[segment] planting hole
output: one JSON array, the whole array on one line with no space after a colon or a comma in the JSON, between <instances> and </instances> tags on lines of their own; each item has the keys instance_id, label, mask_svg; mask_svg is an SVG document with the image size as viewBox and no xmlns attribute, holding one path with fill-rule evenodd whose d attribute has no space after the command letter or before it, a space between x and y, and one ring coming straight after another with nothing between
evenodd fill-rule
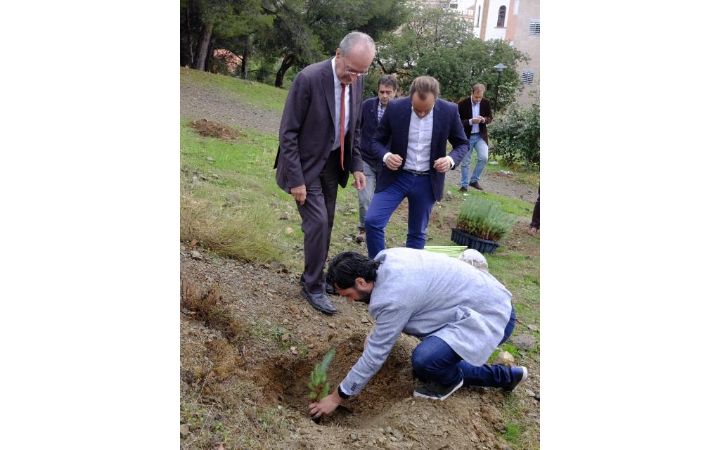
<instances>
[{"instance_id":1,"label":"planting hole","mask_svg":"<svg viewBox=\"0 0 720 450\"><path fill-rule=\"evenodd\" d=\"M309 417L308 406L311 401L307 396L309 392L307 385L313 368L333 346L337 350L328 370L328 379L331 389L335 389L362 354L365 335L356 334L343 341L336 342L335 345L326 344L312 352L304 359L282 359L275 362L268 370L264 371L267 376L267 383L264 388L266 395L277 400L288 408L294 409ZM334 424L357 428L369 427L368 419L376 416L393 404L412 396L413 386L410 353L400 346L396 345L391 352L380 371L374 376L358 397L347 402L336 410L332 416L323 418L321 424L325 425Z\"/></svg>"}]
</instances>

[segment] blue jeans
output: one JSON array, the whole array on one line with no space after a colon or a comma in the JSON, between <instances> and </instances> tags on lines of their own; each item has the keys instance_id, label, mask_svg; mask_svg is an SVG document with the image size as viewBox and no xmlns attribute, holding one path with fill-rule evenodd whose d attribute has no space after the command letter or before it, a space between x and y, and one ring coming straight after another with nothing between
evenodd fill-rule
<instances>
[{"instance_id":1,"label":"blue jeans","mask_svg":"<svg viewBox=\"0 0 720 450\"><path fill-rule=\"evenodd\" d=\"M473 183L478 182L488 160L488 145L479 134L472 134L469 139L469 148L468 152L463 159L461 163L461 187L467 188L469 182ZM472 158L473 150L477 152L477 162L475 168L469 181L468 180L468 173Z\"/></svg>"},{"instance_id":2,"label":"blue jeans","mask_svg":"<svg viewBox=\"0 0 720 450\"><path fill-rule=\"evenodd\" d=\"M391 216L406 196L408 200L408 229L406 243L407 248L424 249L426 231L434 201L434 197L431 182L429 175L415 175L409 172L400 170L395 182L382 191L375 193L365 218L366 240L369 258L374 258L379 252L385 248L385 228Z\"/></svg>"},{"instance_id":3,"label":"blue jeans","mask_svg":"<svg viewBox=\"0 0 720 450\"><path fill-rule=\"evenodd\" d=\"M361 231L365 229L365 219L367 211L374 195L376 183L376 177L378 172L377 168L363 161L363 170L366 180L366 187L362 190L358 191L359 219L358 227Z\"/></svg>"},{"instance_id":4,"label":"blue jeans","mask_svg":"<svg viewBox=\"0 0 720 450\"><path fill-rule=\"evenodd\" d=\"M446 343L441 339L434 336L430 336L423 340L414 350L412 356L413 374L422 381L429 381L447 386L456 384L462 379L465 386L504 387L512 383L512 377L510 367L497 364L493 365L487 364L480 366L473 366L465 361ZM513 307L509 321L504 332L504 336L498 346L506 341L512 333L515 326L516 317Z\"/></svg>"}]
</instances>

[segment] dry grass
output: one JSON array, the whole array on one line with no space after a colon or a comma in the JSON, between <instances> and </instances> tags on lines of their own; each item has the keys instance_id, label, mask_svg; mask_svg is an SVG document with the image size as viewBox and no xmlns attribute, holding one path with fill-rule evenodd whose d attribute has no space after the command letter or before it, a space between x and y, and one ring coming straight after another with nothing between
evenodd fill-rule
<instances>
[{"instance_id":1,"label":"dry grass","mask_svg":"<svg viewBox=\"0 0 720 450\"><path fill-rule=\"evenodd\" d=\"M268 217L255 210L249 208L238 211L224 211L213 205L211 201L200 198L194 198L187 195L181 195L181 240L185 242L195 240L203 247L211 250L220 255L246 261L265 262L277 261L281 260L280 253L276 245L276 239L266 231L269 227L261 225L268 221Z\"/></svg>"},{"instance_id":2,"label":"dry grass","mask_svg":"<svg viewBox=\"0 0 720 450\"><path fill-rule=\"evenodd\" d=\"M237 344L247 336L247 329L241 322L234 319L229 309L221 304L222 297L218 286L214 286L204 292L193 282L185 278L181 278L181 306L186 309L196 314L196 318L204 322L208 326L222 332L229 342Z\"/></svg>"}]
</instances>

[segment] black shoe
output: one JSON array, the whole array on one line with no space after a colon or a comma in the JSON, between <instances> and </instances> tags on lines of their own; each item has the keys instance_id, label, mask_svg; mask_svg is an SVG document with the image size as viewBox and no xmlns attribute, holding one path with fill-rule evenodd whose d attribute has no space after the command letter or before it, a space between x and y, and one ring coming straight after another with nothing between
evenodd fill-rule
<instances>
[{"instance_id":1,"label":"black shoe","mask_svg":"<svg viewBox=\"0 0 720 450\"><path fill-rule=\"evenodd\" d=\"M483 189L479 184L479 182L475 181L477 182L473 182L469 183L469 187L470 186L479 190L483 190Z\"/></svg>"},{"instance_id":2,"label":"black shoe","mask_svg":"<svg viewBox=\"0 0 720 450\"><path fill-rule=\"evenodd\" d=\"M526 367L522 366L513 366L511 368L512 382L507 386L503 388L507 393L513 390L521 383L525 381L528 377L528 371Z\"/></svg>"},{"instance_id":3,"label":"black shoe","mask_svg":"<svg viewBox=\"0 0 720 450\"><path fill-rule=\"evenodd\" d=\"M329 283L328 282L326 278L324 285L325 291L325 292L330 295L338 295L337 291L335 290L334 286ZM300 283L304 290L305 282L304 274L302 274L300 279Z\"/></svg>"},{"instance_id":4,"label":"black shoe","mask_svg":"<svg viewBox=\"0 0 720 450\"><path fill-rule=\"evenodd\" d=\"M467 187L460 187L459 191L465 193L463 192L467 192Z\"/></svg>"},{"instance_id":5,"label":"black shoe","mask_svg":"<svg viewBox=\"0 0 720 450\"><path fill-rule=\"evenodd\" d=\"M422 384L415 389L413 395L415 397L424 398L434 400L444 400L448 397L463 385L463 380L461 379L458 384L447 386L443 386L433 382L429 382Z\"/></svg>"},{"instance_id":6,"label":"black shoe","mask_svg":"<svg viewBox=\"0 0 720 450\"><path fill-rule=\"evenodd\" d=\"M330 295L338 295L337 291L336 290L333 285L327 282L327 279L324 284L325 286L325 292Z\"/></svg>"},{"instance_id":7,"label":"black shoe","mask_svg":"<svg viewBox=\"0 0 720 450\"><path fill-rule=\"evenodd\" d=\"M310 304L311 306L325 314L331 315L335 314L337 310L331 302L328 296L324 293L311 293L306 290L304 285L302 289L302 294Z\"/></svg>"}]
</instances>

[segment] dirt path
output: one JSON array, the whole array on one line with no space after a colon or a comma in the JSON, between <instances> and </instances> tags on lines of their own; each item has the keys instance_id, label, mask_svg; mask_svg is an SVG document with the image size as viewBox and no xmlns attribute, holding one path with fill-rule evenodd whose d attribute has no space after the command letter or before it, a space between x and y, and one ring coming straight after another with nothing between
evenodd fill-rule
<instances>
[{"instance_id":1,"label":"dirt path","mask_svg":"<svg viewBox=\"0 0 720 450\"><path fill-rule=\"evenodd\" d=\"M233 126L241 130L249 128L266 133L277 135L279 127L281 114L277 112L259 109L243 103L239 96L229 95L225 92L209 86L202 86L189 82L186 77L181 77L180 95L181 103L181 119L186 120L204 119Z\"/></svg>"}]
</instances>

